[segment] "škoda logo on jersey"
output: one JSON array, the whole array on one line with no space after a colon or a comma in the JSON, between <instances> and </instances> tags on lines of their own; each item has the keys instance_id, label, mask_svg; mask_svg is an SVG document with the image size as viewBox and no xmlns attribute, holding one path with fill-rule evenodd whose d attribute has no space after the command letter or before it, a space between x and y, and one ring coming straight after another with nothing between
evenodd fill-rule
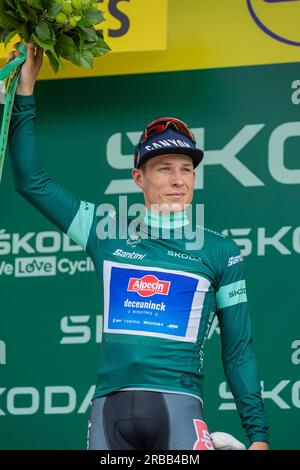
<instances>
[{"instance_id":1,"label":"\u0161koda logo on jersey","mask_svg":"<svg viewBox=\"0 0 300 470\"><path fill-rule=\"evenodd\" d=\"M140 296L144 297L148 297L157 294L168 295L171 282L167 281L160 280L154 275L145 275L141 278L130 278L128 284L127 291L137 292Z\"/></svg>"}]
</instances>

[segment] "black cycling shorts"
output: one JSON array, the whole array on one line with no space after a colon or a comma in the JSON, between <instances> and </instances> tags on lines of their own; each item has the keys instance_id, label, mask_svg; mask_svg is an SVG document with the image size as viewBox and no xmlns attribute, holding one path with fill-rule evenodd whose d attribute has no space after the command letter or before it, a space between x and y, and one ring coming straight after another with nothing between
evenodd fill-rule
<instances>
[{"instance_id":1,"label":"black cycling shorts","mask_svg":"<svg viewBox=\"0 0 300 470\"><path fill-rule=\"evenodd\" d=\"M115 392L93 400L88 428L88 450L95 450L212 450L213 446L203 416L202 403L197 397L176 393L138 390L124 390Z\"/></svg>"}]
</instances>

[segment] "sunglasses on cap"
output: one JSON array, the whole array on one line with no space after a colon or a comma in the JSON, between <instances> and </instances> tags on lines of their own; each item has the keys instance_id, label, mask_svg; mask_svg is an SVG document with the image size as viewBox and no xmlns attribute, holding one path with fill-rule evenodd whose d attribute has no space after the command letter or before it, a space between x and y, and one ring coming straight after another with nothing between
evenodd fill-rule
<instances>
[{"instance_id":1,"label":"sunglasses on cap","mask_svg":"<svg viewBox=\"0 0 300 470\"><path fill-rule=\"evenodd\" d=\"M167 117L161 118L155 120L148 124L142 135L140 139L140 144L144 142L152 135L165 131L169 126L173 126L177 131L187 136L194 143L196 143L195 137L186 124L182 121L176 118Z\"/></svg>"}]
</instances>

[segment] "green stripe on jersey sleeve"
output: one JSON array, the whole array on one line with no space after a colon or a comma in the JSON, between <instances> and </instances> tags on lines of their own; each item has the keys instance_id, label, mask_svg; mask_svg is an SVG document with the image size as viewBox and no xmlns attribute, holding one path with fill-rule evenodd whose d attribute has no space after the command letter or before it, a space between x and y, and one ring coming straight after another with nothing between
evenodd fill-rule
<instances>
[{"instance_id":1,"label":"green stripe on jersey sleeve","mask_svg":"<svg viewBox=\"0 0 300 470\"><path fill-rule=\"evenodd\" d=\"M220 309L238 304L243 302L247 302L247 298L245 280L242 280L223 286L220 288L216 295L217 304L217 308Z\"/></svg>"},{"instance_id":2,"label":"green stripe on jersey sleeve","mask_svg":"<svg viewBox=\"0 0 300 470\"><path fill-rule=\"evenodd\" d=\"M95 204L84 201L81 201L80 206L68 230L67 235L85 250L89 236L93 220Z\"/></svg>"}]
</instances>

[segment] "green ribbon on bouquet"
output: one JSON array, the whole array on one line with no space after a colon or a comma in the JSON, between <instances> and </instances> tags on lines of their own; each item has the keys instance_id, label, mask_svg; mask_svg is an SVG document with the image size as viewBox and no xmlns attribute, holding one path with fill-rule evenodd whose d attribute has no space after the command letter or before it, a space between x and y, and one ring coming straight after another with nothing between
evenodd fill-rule
<instances>
[{"instance_id":1,"label":"green ribbon on bouquet","mask_svg":"<svg viewBox=\"0 0 300 470\"><path fill-rule=\"evenodd\" d=\"M3 168L6 151L7 142L10 123L14 99L19 79L20 78L21 66L26 59L27 53L27 46L21 42L18 47L18 50L21 54L4 66L0 71L0 77L1 97L1 101L4 106L1 128L0 141L0 183L1 181ZM2 100L4 96L5 100Z\"/></svg>"}]
</instances>

